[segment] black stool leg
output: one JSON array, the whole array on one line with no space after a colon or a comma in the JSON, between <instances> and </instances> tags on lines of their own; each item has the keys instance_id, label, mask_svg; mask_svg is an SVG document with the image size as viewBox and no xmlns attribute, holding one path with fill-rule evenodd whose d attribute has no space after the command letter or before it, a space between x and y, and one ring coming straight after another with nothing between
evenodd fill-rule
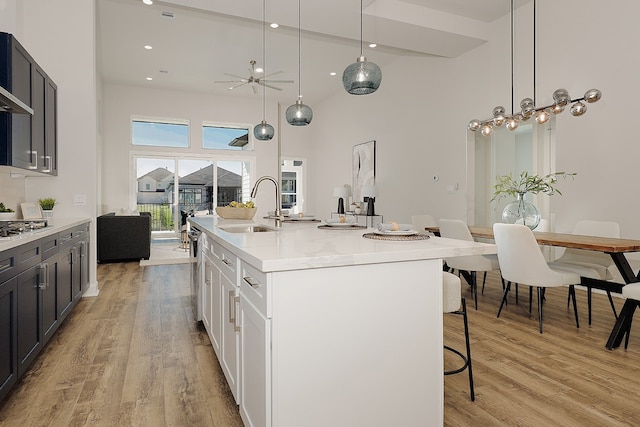
<instances>
[{"instance_id":1,"label":"black stool leg","mask_svg":"<svg viewBox=\"0 0 640 427\"><path fill-rule=\"evenodd\" d=\"M466 302L463 297L461 302L463 315L464 327L466 348L469 376L470 396L472 401L476 400L475 399L474 384L473 380L472 365L469 334L468 325L467 313L466 306Z\"/></svg>"}]
</instances>

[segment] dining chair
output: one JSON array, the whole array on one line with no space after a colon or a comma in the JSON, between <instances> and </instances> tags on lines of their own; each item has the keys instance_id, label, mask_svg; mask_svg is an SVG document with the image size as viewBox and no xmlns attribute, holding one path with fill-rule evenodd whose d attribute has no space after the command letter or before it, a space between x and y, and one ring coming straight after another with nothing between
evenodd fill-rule
<instances>
[{"instance_id":1,"label":"dining chair","mask_svg":"<svg viewBox=\"0 0 640 427\"><path fill-rule=\"evenodd\" d=\"M622 289L622 294L627 300L631 300L635 305L633 311L640 305L640 283L632 283L625 285ZM625 330L625 349L627 349L629 339L632 320L633 312L623 326Z\"/></svg>"},{"instance_id":2,"label":"dining chair","mask_svg":"<svg viewBox=\"0 0 640 427\"><path fill-rule=\"evenodd\" d=\"M570 293L573 302L576 325L579 329L579 324L574 285L580 284L580 276L574 272L550 267L546 261L532 231L527 226L516 224L506 224L496 223L493 227L502 277L507 283L497 316L499 318L508 295L511 282L530 287L530 296L529 309L531 313L533 286L537 287L539 329L541 334L543 330L543 308L544 290L549 287L569 286Z\"/></svg>"},{"instance_id":3,"label":"dining chair","mask_svg":"<svg viewBox=\"0 0 640 427\"><path fill-rule=\"evenodd\" d=\"M446 258L446 263L449 268L459 271L464 277L471 287L472 294L475 301L475 308L477 311L477 272L483 272L482 293L483 293L486 280L487 271L499 270L500 266L496 255L475 255ZM467 225L464 221L455 219L441 219L439 227L441 237L460 240L470 241L474 241Z\"/></svg>"},{"instance_id":4,"label":"dining chair","mask_svg":"<svg viewBox=\"0 0 640 427\"><path fill-rule=\"evenodd\" d=\"M411 220L413 227L413 229L417 231L422 234L433 234L425 230L426 227L436 227L437 224L432 215L426 214L419 214L415 215L412 215Z\"/></svg>"},{"instance_id":5,"label":"dining chair","mask_svg":"<svg viewBox=\"0 0 640 427\"><path fill-rule=\"evenodd\" d=\"M463 317L464 330L466 350L466 356L458 350L444 344L444 349L449 351L455 354L461 358L463 362L463 366L459 368L444 371L444 375L450 375L459 373L468 370L470 393L471 401L475 400L470 344L466 303L465 299L461 297L461 281L459 277L447 272L443 272L443 313L447 313L459 315Z\"/></svg>"},{"instance_id":6,"label":"dining chair","mask_svg":"<svg viewBox=\"0 0 640 427\"><path fill-rule=\"evenodd\" d=\"M612 270L616 268L610 256L602 252L577 249L571 248L567 248L561 256L550 264L550 266L576 272L583 277L599 280L610 280L614 278ZM577 222L571 234L590 236L620 238L620 226L617 222L603 221L584 220ZM588 323L591 324L592 298L592 287L587 284L588 308ZM615 317L617 318L617 312L610 291L606 292Z\"/></svg>"}]
</instances>

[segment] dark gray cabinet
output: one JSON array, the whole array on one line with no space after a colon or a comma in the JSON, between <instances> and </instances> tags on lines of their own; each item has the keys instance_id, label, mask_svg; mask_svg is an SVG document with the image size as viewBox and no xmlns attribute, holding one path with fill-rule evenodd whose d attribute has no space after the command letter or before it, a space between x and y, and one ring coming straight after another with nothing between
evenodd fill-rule
<instances>
[{"instance_id":1,"label":"dark gray cabinet","mask_svg":"<svg viewBox=\"0 0 640 427\"><path fill-rule=\"evenodd\" d=\"M0 252L0 401L5 397L11 388L29 367L85 292L89 285L89 222L4 251Z\"/></svg>"},{"instance_id":2,"label":"dark gray cabinet","mask_svg":"<svg viewBox=\"0 0 640 427\"><path fill-rule=\"evenodd\" d=\"M7 112L0 112L0 165L11 166L43 174L57 175L57 86L12 35L7 33L0 33L0 85L6 89L20 100L33 109L33 115L25 114L14 114Z\"/></svg>"}]
</instances>

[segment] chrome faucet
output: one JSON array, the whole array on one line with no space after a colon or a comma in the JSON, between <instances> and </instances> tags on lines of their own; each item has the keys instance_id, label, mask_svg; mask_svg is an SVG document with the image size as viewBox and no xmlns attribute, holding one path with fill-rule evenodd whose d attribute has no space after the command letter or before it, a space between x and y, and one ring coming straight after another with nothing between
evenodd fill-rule
<instances>
[{"instance_id":1,"label":"chrome faucet","mask_svg":"<svg viewBox=\"0 0 640 427\"><path fill-rule=\"evenodd\" d=\"M280 192L280 188L276 179L270 176L263 176L257 180L250 194L251 198L255 198L259 184L265 180L269 180L275 184L276 203L274 215L275 225L277 228L281 227L281 214L280 203L281 199Z\"/></svg>"}]
</instances>

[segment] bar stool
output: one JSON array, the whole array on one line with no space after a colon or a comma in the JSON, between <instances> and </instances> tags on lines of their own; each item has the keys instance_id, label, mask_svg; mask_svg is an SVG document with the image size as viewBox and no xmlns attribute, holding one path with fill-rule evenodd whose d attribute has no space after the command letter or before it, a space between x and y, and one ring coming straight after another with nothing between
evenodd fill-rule
<instances>
[{"instance_id":1,"label":"bar stool","mask_svg":"<svg viewBox=\"0 0 640 427\"><path fill-rule=\"evenodd\" d=\"M464 363L462 367L452 370L444 371L444 375L450 375L459 373L468 369L470 393L471 400L474 401L475 399L471 357L467 315L465 299L461 297L461 281L459 277L453 274L447 272L443 272L443 313L463 315L466 350L466 356L459 351L444 344L444 349L454 353L460 357Z\"/></svg>"}]
</instances>

